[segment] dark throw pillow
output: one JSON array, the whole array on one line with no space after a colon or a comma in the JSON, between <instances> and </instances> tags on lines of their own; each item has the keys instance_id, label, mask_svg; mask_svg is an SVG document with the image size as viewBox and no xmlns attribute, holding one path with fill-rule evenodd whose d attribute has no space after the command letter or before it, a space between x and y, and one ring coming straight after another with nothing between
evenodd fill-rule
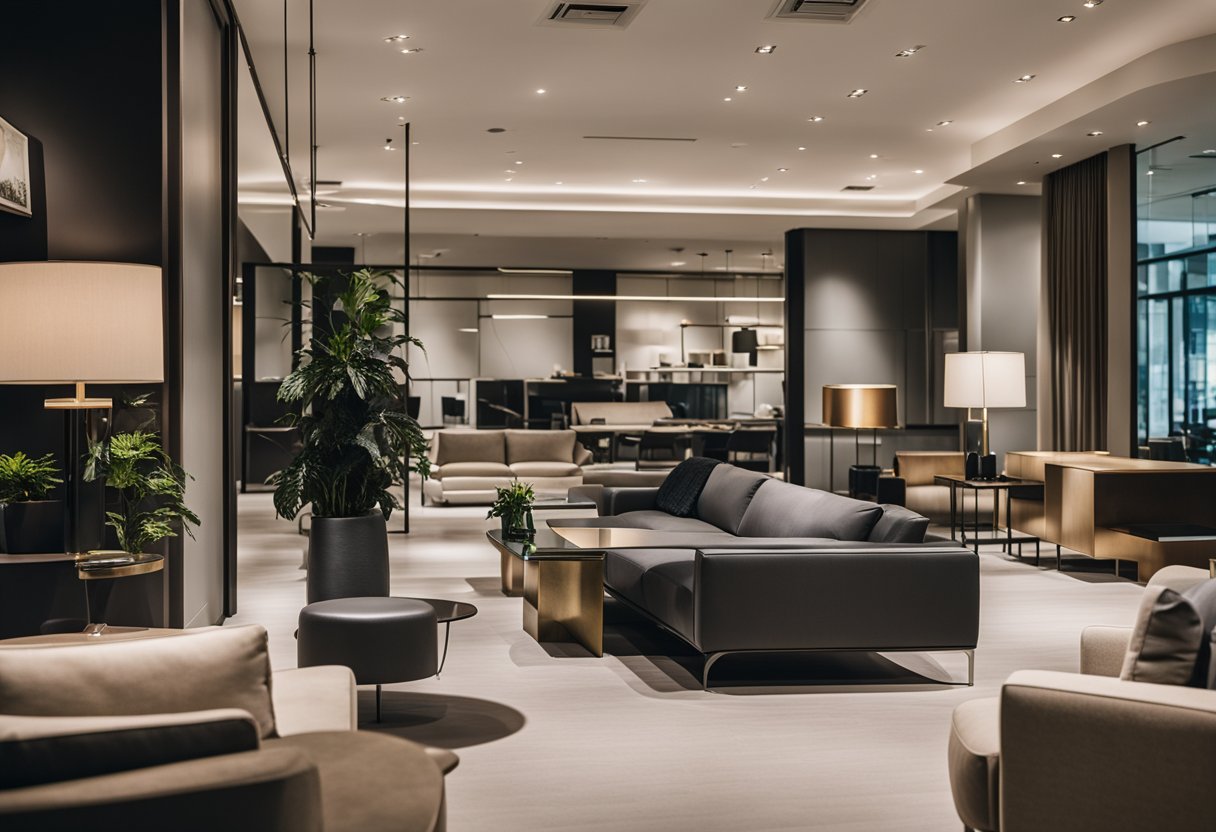
<instances>
[{"instance_id":1,"label":"dark throw pillow","mask_svg":"<svg viewBox=\"0 0 1216 832\"><path fill-rule=\"evenodd\" d=\"M714 468L721 461L702 457L693 457L685 460L672 470L660 486L655 498L655 508L677 517L696 517L696 508L699 497Z\"/></svg>"},{"instance_id":2,"label":"dark throw pillow","mask_svg":"<svg viewBox=\"0 0 1216 832\"><path fill-rule=\"evenodd\" d=\"M1188 685L1194 675L1201 641L1204 637L1200 615L1188 598L1169 588L1150 584L1146 587L1120 675L1122 680L1172 685Z\"/></svg>"}]
</instances>

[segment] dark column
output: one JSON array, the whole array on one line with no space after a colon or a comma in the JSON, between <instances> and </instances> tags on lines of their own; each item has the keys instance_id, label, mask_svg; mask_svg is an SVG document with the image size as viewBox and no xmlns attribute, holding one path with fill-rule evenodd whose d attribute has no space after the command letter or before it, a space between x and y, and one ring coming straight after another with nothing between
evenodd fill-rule
<instances>
[{"instance_id":1,"label":"dark column","mask_svg":"<svg viewBox=\"0 0 1216 832\"><path fill-rule=\"evenodd\" d=\"M806 480L805 457L805 300L807 267L806 258L805 231L792 230L786 233L785 328L784 457L787 482L804 486Z\"/></svg>"},{"instance_id":2,"label":"dark column","mask_svg":"<svg viewBox=\"0 0 1216 832\"><path fill-rule=\"evenodd\" d=\"M593 376L593 361L595 357L615 359L616 305L614 301L577 301L573 301L573 369L575 373L589 377ZM616 295L616 273L612 271L586 270L575 270L573 276L573 295ZM609 337L608 350L592 348L592 336L605 335Z\"/></svg>"}]
</instances>

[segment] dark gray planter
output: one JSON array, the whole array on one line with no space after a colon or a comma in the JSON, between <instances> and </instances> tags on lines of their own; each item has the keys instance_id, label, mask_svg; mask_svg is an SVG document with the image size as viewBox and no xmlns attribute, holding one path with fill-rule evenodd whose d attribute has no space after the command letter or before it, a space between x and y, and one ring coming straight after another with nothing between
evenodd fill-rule
<instances>
[{"instance_id":1,"label":"dark gray planter","mask_svg":"<svg viewBox=\"0 0 1216 832\"><path fill-rule=\"evenodd\" d=\"M44 500L38 501L18 502L0 505L0 552L11 554L28 554L61 553L64 549L64 504L62 500Z\"/></svg>"},{"instance_id":2,"label":"dark gray planter","mask_svg":"<svg viewBox=\"0 0 1216 832\"><path fill-rule=\"evenodd\" d=\"M350 518L333 518L313 517L310 530L307 581L307 603L346 597L387 597L389 593L389 569L386 525L382 513L376 511L362 517Z\"/></svg>"}]
</instances>

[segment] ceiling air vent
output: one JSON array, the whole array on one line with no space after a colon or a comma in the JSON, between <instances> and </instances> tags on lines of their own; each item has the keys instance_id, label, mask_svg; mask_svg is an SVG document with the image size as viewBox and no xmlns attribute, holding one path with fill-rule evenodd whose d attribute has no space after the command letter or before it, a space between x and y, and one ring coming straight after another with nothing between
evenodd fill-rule
<instances>
[{"instance_id":1,"label":"ceiling air vent","mask_svg":"<svg viewBox=\"0 0 1216 832\"><path fill-rule=\"evenodd\" d=\"M867 1L865 0L780 0L770 17L815 22L827 22L848 23Z\"/></svg>"},{"instance_id":2,"label":"ceiling air vent","mask_svg":"<svg viewBox=\"0 0 1216 832\"><path fill-rule=\"evenodd\" d=\"M624 28L630 24L646 0L620 0L616 2L556 2L540 22L545 25L567 25L583 27L610 28Z\"/></svg>"},{"instance_id":3,"label":"ceiling air vent","mask_svg":"<svg viewBox=\"0 0 1216 832\"><path fill-rule=\"evenodd\" d=\"M874 186L872 185L849 185L842 188L842 191L849 192L864 192L873 190Z\"/></svg>"}]
</instances>

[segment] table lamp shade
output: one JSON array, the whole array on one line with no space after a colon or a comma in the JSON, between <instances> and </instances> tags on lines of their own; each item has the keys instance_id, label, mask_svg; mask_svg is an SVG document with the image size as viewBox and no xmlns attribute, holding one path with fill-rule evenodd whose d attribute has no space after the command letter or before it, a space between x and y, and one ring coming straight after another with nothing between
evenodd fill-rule
<instances>
[{"instance_id":1,"label":"table lamp shade","mask_svg":"<svg viewBox=\"0 0 1216 832\"><path fill-rule=\"evenodd\" d=\"M1017 408L1026 406L1025 355L1019 352L962 352L945 355L944 392L944 406L955 408Z\"/></svg>"},{"instance_id":2,"label":"table lamp shade","mask_svg":"<svg viewBox=\"0 0 1216 832\"><path fill-rule=\"evenodd\" d=\"M156 383L164 380L163 345L162 271L159 266L93 262L26 262L0 264L0 306L4 316L0 331L0 383L43 384L74 383Z\"/></svg>"},{"instance_id":3,"label":"table lamp shade","mask_svg":"<svg viewBox=\"0 0 1216 832\"><path fill-rule=\"evenodd\" d=\"M823 423L835 427L862 428L892 428L898 426L897 407L897 389L895 385L883 384L831 384L823 386Z\"/></svg>"}]
</instances>

